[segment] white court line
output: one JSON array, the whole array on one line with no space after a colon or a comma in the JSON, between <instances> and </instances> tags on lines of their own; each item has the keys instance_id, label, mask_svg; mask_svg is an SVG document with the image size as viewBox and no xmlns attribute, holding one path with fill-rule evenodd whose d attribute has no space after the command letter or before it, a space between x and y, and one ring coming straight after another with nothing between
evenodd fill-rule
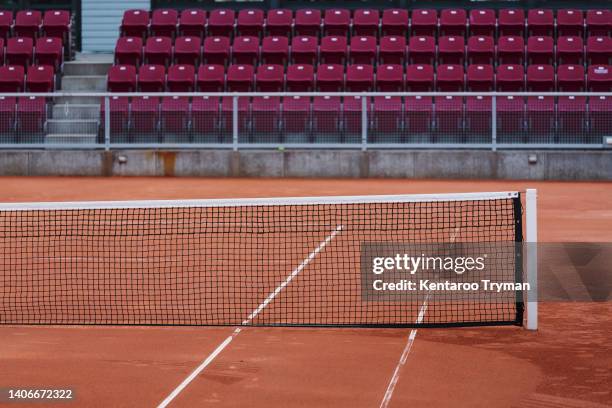
<instances>
[{"instance_id":1,"label":"white court line","mask_svg":"<svg viewBox=\"0 0 612 408\"><path fill-rule=\"evenodd\" d=\"M396 385L399 379L400 371L404 365L410 352L416 337L418 329L411 329L408 339L408 341L403 351L399 361L395 369L389 384L380 405L380 408L387 408L390 402ZM428 306L428 301L430 294L428 293L424 300L415 323L418 324L422 323L426 311ZM450 238L450 242L454 243L457 235L459 231L459 227L456 227Z\"/></svg>"},{"instance_id":2,"label":"white court line","mask_svg":"<svg viewBox=\"0 0 612 408\"><path fill-rule=\"evenodd\" d=\"M293 270L291 274L242 322L242 326L247 325L275 298L316 256L336 235L342 231L344 225L340 225L327 236L325 240L303 260L301 264ZM225 339L205 360L158 405L158 408L165 408L213 361L231 342L241 331L242 327L237 327L230 336Z\"/></svg>"}]
</instances>

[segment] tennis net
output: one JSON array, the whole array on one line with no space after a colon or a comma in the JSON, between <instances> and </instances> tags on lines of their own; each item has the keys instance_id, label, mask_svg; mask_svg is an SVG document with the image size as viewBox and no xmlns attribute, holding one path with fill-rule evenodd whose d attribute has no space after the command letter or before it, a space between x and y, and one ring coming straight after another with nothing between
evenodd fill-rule
<instances>
[{"instance_id":1,"label":"tennis net","mask_svg":"<svg viewBox=\"0 0 612 408\"><path fill-rule=\"evenodd\" d=\"M356 326L395 327L523 324L522 294L510 291L503 296L468 298L449 292L430 298L428 292L406 291L386 297L371 297L364 276L364 249L389 245L393 248L416 244L433 245L453 243L510 244L512 249L481 272L491 279L522 282L521 254L513 244L522 241L522 211L520 194L516 192L424 195L211 200L2 204L0 215L0 324L203 325L302 326ZM427 276L440 280L439 271Z\"/></svg>"}]
</instances>

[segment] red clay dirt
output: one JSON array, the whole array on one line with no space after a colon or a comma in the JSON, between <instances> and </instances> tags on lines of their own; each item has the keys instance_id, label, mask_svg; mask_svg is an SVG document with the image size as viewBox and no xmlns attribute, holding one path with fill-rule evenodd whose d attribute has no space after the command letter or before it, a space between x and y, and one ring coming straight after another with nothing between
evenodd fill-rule
<instances>
[{"instance_id":1,"label":"red clay dirt","mask_svg":"<svg viewBox=\"0 0 612 408\"><path fill-rule=\"evenodd\" d=\"M593 304L541 304L540 329L536 334L519 328L420 329L399 380L390 407L534 407L538 406L601 407L612 402L612 302ZM244 330L169 406L225 406L378 407L407 340L409 330L270 329L254 328ZM0 327L0 387L74 387L76 400L56 406L156 406L232 332L233 328L113 327ZM539 189L539 233L541 241L612 241L612 183L513 182L483 181L209 179L139 178L0 178L0 202L149 199L386 194L521 190L532 187Z\"/></svg>"}]
</instances>

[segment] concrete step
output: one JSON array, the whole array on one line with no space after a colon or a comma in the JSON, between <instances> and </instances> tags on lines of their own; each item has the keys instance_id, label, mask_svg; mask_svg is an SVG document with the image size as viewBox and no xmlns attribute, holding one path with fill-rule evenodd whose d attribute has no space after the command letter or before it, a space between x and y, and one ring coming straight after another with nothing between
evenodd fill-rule
<instances>
[{"instance_id":1,"label":"concrete step","mask_svg":"<svg viewBox=\"0 0 612 408\"><path fill-rule=\"evenodd\" d=\"M64 65L64 75L106 75L108 68L113 64L114 54L89 54L77 53L75 60L66 62Z\"/></svg>"},{"instance_id":2,"label":"concrete step","mask_svg":"<svg viewBox=\"0 0 612 408\"><path fill-rule=\"evenodd\" d=\"M96 134L98 130L98 120L88 119L82 119L78 120L72 119L51 119L47 121L48 133L53 134Z\"/></svg>"},{"instance_id":3,"label":"concrete step","mask_svg":"<svg viewBox=\"0 0 612 408\"><path fill-rule=\"evenodd\" d=\"M45 136L45 144L57 144L61 148L67 144L92 144L96 143L97 139L97 134L82 133L84 134L70 134L52 133Z\"/></svg>"},{"instance_id":4,"label":"concrete step","mask_svg":"<svg viewBox=\"0 0 612 408\"><path fill-rule=\"evenodd\" d=\"M75 61L82 61L92 63L99 62L103 62L112 63L114 59L114 54L111 52L106 53L98 52L93 53L91 52L77 52L75 55Z\"/></svg>"},{"instance_id":5,"label":"concrete step","mask_svg":"<svg viewBox=\"0 0 612 408\"><path fill-rule=\"evenodd\" d=\"M88 105L99 104L102 98L93 96L73 96L67 97L61 96L63 97L58 97L54 98L55 104L60 105L64 104L77 105Z\"/></svg>"},{"instance_id":6,"label":"concrete step","mask_svg":"<svg viewBox=\"0 0 612 408\"><path fill-rule=\"evenodd\" d=\"M62 77L61 90L73 92L104 92L106 89L106 75L70 75Z\"/></svg>"},{"instance_id":7,"label":"concrete step","mask_svg":"<svg viewBox=\"0 0 612 408\"><path fill-rule=\"evenodd\" d=\"M99 119L100 113L100 104L58 104L53 106L52 115L53 119Z\"/></svg>"}]
</instances>

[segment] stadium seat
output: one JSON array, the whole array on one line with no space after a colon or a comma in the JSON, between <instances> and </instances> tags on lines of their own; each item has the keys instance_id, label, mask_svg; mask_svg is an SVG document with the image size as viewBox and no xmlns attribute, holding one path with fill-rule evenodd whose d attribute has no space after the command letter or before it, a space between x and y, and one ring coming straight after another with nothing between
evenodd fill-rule
<instances>
[{"instance_id":1,"label":"stadium seat","mask_svg":"<svg viewBox=\"0 0 612 408\"><path fill-rule=\"evenodd\" d=\"M119 142L123 141L119 136L126 134L128 130L129 112L129 97L124 97L114 96L109 98L110 118L109 116L110 125L110 136L112 142ZM101 100L100 105L100 125L102 133L104 135L105 125L105 105L104 100Z\"/></svg>"},{"instance_id":2,"label":"stadium seat","mask_svg":"<svg viewBox=\"0 0 612 408\"><path fill-rule=\"evenodd\" d=\"M204 96L200 97L194 97L192 101L191 113L192 123L192 129L194 133L194 141L199 142L219 142L218 135L220 114L219 109L220 104L218 97L213 97Z\"/></svg>"},{"instance_id":3,"label":"stadium seat","mask_svg":"<svg viewBox=\"0 0 612 408\"><path fill-rule=\"evenodd\" d=\"M201 65L198 70L197 82L198 92L223 92L225 85L225 76L224 67L221 65Z\"/></svg>"},{"instance_id":4,"label":"stadium seat","mask_svg":"<svg viewBox=\"0 0 612 408\"><path fill-rule=\"evenodd\" d=\"M174 64L184 64L196 66L199 65L200 57L201 41L199 37L179 37L175 39L174 52Z\"/></svg>"},{"instance_id":5,"label":"stadium seat","mask_svg":"<svg viewBox=\"0 0 612 408\"><path fill-rule=\"evenodd\" d=\"M554 41L552 37L548 36L539 36L535 37L529 37L527 44L527 64L555 64L554 53Z\"/></svg>"},{"instance_id":6,"label":"stadium seat","mask_svg":"<svg viewBox=\"0 0 612 408\"><path fill-rule=\"evenodd\" d=\"M612 11L605 9L603 10L588 10L586 16L586 34L589 36L610 36L612 29Z\"/></svg>"},{"instance_id":7,"label":"stadium seat","mask_svg":"<svg viewBox=\"0 0 612 408\"><path fill-rule=\"evenodd\" d=\"M45 37L60 38L63 44L70 46L70 39L71 19L70 12L65 10L49 10L44 13L42 24L42 31Z\"/></svg>"},{"instance_id":8,"label":"stadium seat","mask_svg":"<svg viewBox=\"0 0 612 408\"><path fill-rule=\"evenodd\" d=\"M386 65L379 65L377 68L377 78L376 83L377 91L382 92L404 92L404 79L403 66L398 64L388 64Z\"/></svg>"},{"instance_id":9,"label":"stadium seat","mask_svg":"<svg viewBox=\"0 0 612 408\"><path fill-rule=\"evenodd\" d=\"M374 142L400 142L402 141L400 132L403 130L403 121L404 115L402 101L401 97L395 96L378 96L374 98L372 117L372 136L370 136L369 141Z\"/></svg>"},{"instance_id":10,"label":"stadium seat","mask_svg":"<svg viewBox=\"0 0 612 408\"><path fill-rule=\"evenodd\" d=\"M553 65L529 65L527 68L527 92L553 92L555 85L555 71Z\"/></svg>"},{"instance_id":11,"label":"stadium seat","mask_svg":"<svg viewBox=\"0 0 612 408\"><path fill-rule=\"evenodd\" d=\"M554 36L554 15L552 10L548 9L531 9L528 11L527 22L527 32L528 36L540 36L538 37L547 36Z\"/></svg>"},{"instance_id":12,"label":"stadium seat","mask_svg":"<svg viewBox=\"0 0 612 408\"><path fill-rule=\"evenodd\" d=\"M201 39L204 35L207 18L207 14L205 10L197 9L189 9L181 11L178 29L179 31L179 35L190 37L196 37Z\"/></svg>"},{"instance_id":13,"label":"stadium seat","mask_svg":"<svg viewBox=\"0 0 612 408\"><path fill-rule=\"evenodd\" d=\"M156 142L159 119L159 108L160 102L158 97L141 96L132 98L131 107L131 130L134 134L141 135L147 134L150 137L146 138L141 136L134 141L141 142Z\"/></svg>"},{"instance_id":14,"label":"stadium seat","mask_svg":"<svg viewBox=\"0 0 612 408\"><path fill-rule=\"evenodd\" d=\"M175 38L178 22L178 12L173 9L158 9L153 11L150 24L151 32L152 36Z\"/></svg>"},{"instance_id":15,"label":"stadium seat","mask_svg":"<svg viewBox=\"0 0 612 408\"><path fill-rule=\"evenodd\" d=\"M173 141L177 141L175 136L179 135L183 137L179 141L187 142L188 138L190 106L188 97L172 96L162 97L162 100L160 109L161 111L161 129L165 136L169 133L175 135Z\"/></svg>"},{"instance_id":16,"label":"stadium seat","mask_svg":"<svg viewBox=\"0 0 612 408\"><path fill-rule=\"evenodd\" d=\"M473 36L468 38L467 51L467 58L468 64L486 64L493 65L495 61L495 46L493 36Z\"/></svg>"},{"instance_id":17,"label":"stadium seat","mask_svg":"<svg viewBox=\"0 0 612 408\"><path fill-rule=\"evenodd\" d=\"M434 87L434 69L432 65L422 64L418 64L414 65L410 65L406 66L406 92L432 92Z\"/></svg>"},{"instance_id":18,"label":"stadium seat","mask_svg":"<svg viewBox=\"0 0 612 408\"><path fill-rule=\"evenodd\" d=\"M253 92L254 76L254 67L251 65L229 65L227 72L227 84L228 92Z\"/></svg>"},{"instance_id":19,"label":"stadium seat","mask_svg":"<svg viewBox=\"0 0 612 408\"><path fill-rule=\"evenodd\" d=\"M490 96L469 96L466 98L465 111L465 123L466 137L468 142L490 142L492 123L492 101Z\"/></svg>"},{"instance_id":20,"label":"stadium seat","mask_svg":"<svg viewBox=\"0 0 612 408\"><path fill-rule=\"evenodd\" d=\"M291 52L291 61L295 64L305 64L316 65L318 62L318 42L316 37L310 36L297 36L292 39Z\"/></svg>"},{"instance_id":21,"label":"stadium seat","mask_svg":"<svg viewBox=\"0 0 612 408\"><path fill-rule=\"evenodd\" d=\"M576 9L561 9L557 11L557 36L569 36L582 37L584 32L584 20L583 11Z\"/></svg>"},{"instance_id":22,"label":"stadium seat","mask_svg":"<svg viewBox=\"0 0 612 408\"><path fill-rule=\"evenodd\" d=\"M527 111L526 116L527 126L526 130L527 138L527 142L532 143L549 143L554 133L555 127L555 104L554 97L544 96L531 96L527 98Z\"/></svg>"},{"instance_id":23,"label":"stadium seat","mask_svg":"<svg viewBox=\"0 0 612 408\"><path fill-rule=\"evenodd\" d=\"M37 63L39 65L49 65L53 67L56 72L60 71L62 66L63 60L62 42L58 37L40 37L36 42L35 54Z\"/></svg>"},{"instance_id":24,"label":"stadium seat","mask_svg":"<svg viewBox=\"0 0 612 408\"><path fill-rule=\"evenodd\" d=\"M409 39L408 56L409 63L414 64L424 64L435 65L435 38L431 36L414 36Z\"/></svg>"},{"instance_id":25,"label":"stadium seat","mask_svg":"<svg viewBox=\"0 0 612 408\"><path fill-rule=\"evenodd\" d=\"M17 127L18 133L34 135L40 135L44 132L47 115L47 107L46 98L30 96L28 97L19 97L18 100L16 113L17 119Z\"/></svg>"},{"instance_id":26,"label":"stadium seat","mask_svg":"<svg viewBox=\"0 0 612 408\"><path fill-rule=\"evenodd\" d=\"M559 92L585 92L585 73L583 65L564 65L559 66L557 70L557 84Z\"/></svg>"},{"instance_id":27,"label":"stadium seat","mask_svg":"<svg viewBox=\"0 0 612 408\"><path fill-rule=\"evenodd\" d=\"M144 38L147 33L149 25L149 12L145 10L139 10L133 9L131 10L126 10L124 13L121 26L120 28L122 37L123 36Z\"/></svg>"},{"instance_id":28,"label":"stadium seat","mask_svg":"<svg viewBox=\"0 0 612 408\"><path fill-rule=\"evenodd\" d=\"M233 97L223 97L221 101L221 108L220 129L225 137L231 136L233 132ZM249 99L250 98L244 97L237 98L238 108L238 124L239 142L243 142L248 130L251 106Z\"/></svg>"},{"instance_id":29,"label":"stadium seat","mask_svg":"<svg viewBox=\"0 0 612 408\"><path fill-rule=\"evenodd\" d=\"M16 108L17 98L13 97L4 96L0 96L0 135L2 140L6 140L6 135L14 132L15 128L16 112Z\"/></svg>"},{"instance_id":30,"label":"stadium seat","mask_svg":"<svg viewBox=\"0 0 612 408\"><path fill-rule=\"evenodd\" d=\"M49 93L54 91L55 85L55 77L54 68L49 65L40 65L36 66L32 66L28 67L26 81L26 92L44 92Z\"/></svg>"},{"instance_id":31,"label":"stadium seat","mask_svg":"<svg viewBox=\"0 0 612 408\"><path fill-rule=\"evenodd\" d=\"M344 97L342 113L342 119L343 129L345 134L344 138L344 142L349 143L357 143L361 142L362 126L363 97L357 96L349 96ZM366 108L369 112L371 111L370 98L366 97Z\"/></svg>"},{"instance_id":32,"label":"stadium seat","mask_svg":"<svg viewBox=\"0 0 612 408\"><path fill-rule=\"evenodd\" d=\"M110 67L107 76L107 87L109 92L135 92L137 83L136 70L135 66L131 65L117 65Z\"/></svg>"},{"instance_id":33,"label":"stadium seat","mask_svg":"<svg viewBox=\"0 0 612 408\"><path fill-rule=\"evenodd\" d=\"M19 65L20 66L0 66L0 92L22 92L24 89L25 71L23 66Z\"/></svg>"},{"instance_id":34,"label":"stadium seat","mask_svg":"<svg viewBox=\"0 0 612 408\"><path fill-rule=\"evenodd\" d=\"M267 22L266 20L267 35L272 36L281 36L290 37L293 23L293 14L291 10L287 9L272 9L267 12Z\"/></svg>"},{"instance_id":35,"label":"stadium seat","mask_svg":"<svg viewBox=\"0 0 612 408\"><path fill-rule=\"evenodd\" d=\"M214 9L209 12L208 23L208 35L211 36L232 37L234 29L235 17L235 12L230 9Z\"/></svg>"},{"instance_id":36,"label":"stadium seat","mask_svg":"<svg viewBox=\"0 0 612 408\"><path fill-rule=\"evenodd\" d=\"M470 36L477 36L494 37L496 28L496 18L495 11L491 9L474 9L470 11L469 18L469 22Z\"/></svg>"},{"instance_id":37,"label":"stadium seat","mask_svg":"<svg viewBox=\"0 0 612 408\"><path fill-rule=\"evenodd\" d=\"M232 47L232 62L235 64L241 64L258 65L259 53L259 41L258 37L250 36L239 36L234 39Z\"/></svg>"},{"instance_id":38,"label":"stadium seat","mask_svg":"<svg viewBox=\"0 0 612 408\"><path fill-rule=\"evenodd\" d=\"M612 112L612 97L606 96L593 96L589 98L589 115L590 129L593 135L597 136L604 135L609 135Z\"/></svg>"},{"instance_id":39,"label":"stadium seat","mask_svg":"<svg viewBox=\"0 0 612 408\"><path fill-rule=\"evenodd\" d=\"M467 17L465 9L443 9L440 13L440 36L458 36L465 37L467 30Z\"/></svg>"},{"instance_id":40,"label":"stadium seat","mask_svg":"<svg viewBox=\"0 0 612 408\"><path fill-rule=\"evenodd\" d=\"M356 9L353 15L353 36L371 36L376 37L378 36L379 20L380 18L379 11L375 9Z\"/></svg>"},{"instance_id":41,"label":"stadium seat","mask_svg":"<svg viewBox=\"0 0 612 408\"><path fill-rule=\"evenodd\" d=\"M525 15L523 9L500 9L498 17L498 36L512 36L523 37L525 34Z\"/></svg>"},{"instance_id":42,"label":"stadium seat","mask_svg":"<svg viewBox=\"0 0 612 408\"><path fill-rule=\"evenodd\" d=\"M587 110L587 101L585 96L561 96L558 98L557 111L557 122L559 138L558 143L568 143L585 142Z\"/></svg>"},{"instance_id":43,"label":"stadium seat","mask_svg":"<svg viewBox=\"0 0 612 408\"><path fill-rule=\"evenodd\" d=\"M14 35L17 37L27 37L33 40L39 36L42 23L42 12L35 10L22 10L17 12L15 19L14 28Z\"/></svg>"},{"instance_id":44,"label":"stadium seat","mask_svg":"<svg viewBox=\"0 0 612 408\"><path fill-rule=\"evenodd\" d=\"M311 107L310 98L302 96L294 96L290 97L286 97L283 102L283 108L282 117L283 127L287 141L296 141L307 142L308 140L307 134L309 134L311 122Z\"/></svg>"},{"instance_id":45,"label":"stadium seat","mask_svg":"<svg viewBox=\"0 0 612 408\"><path fill-rule=\"evenodd\" d=\"M405 97L405 131L410 137L410 143L418 140L425 141L429 141L433 118L433 102L431 97L413 96Z\"/></svg>"},{"instance_id":46,"label":"stadium seat","mask_svg":"<svg viewBox=\"0 0 612 408\"><path fill-rule=\"evenodd\" d=\"M272 64L261 65L257 68L256 83L256 90L259 92L282 92L284 84L284 69L282 65Z\"/></svg>"},{"instance_id":47,"label":"stadium seat","mask_svg":"<svg viewBox=\"0 0 612 408\"><path fill-rule=\"evenodd\" d=\"M4 46L5 44L5 40L2 38L0 38L0 65L4 65L5 57L5 50Z\"/></svg>"},{"instance_id":48,"label":"stadium seat","mask_svg":"<svg viewBox=\"0 0 612 408\"><path fill-rule=\"evenodd\" d=\"M349 30L351 21L351 15L349 10L345 9L326 9L324 13L323 28L324 26L324 35L329 36L345 36L345 37L349 34Z\"/></svg>"},{"instance_id":49,"label":"stadium seat","mask_svg":"<svg viewBox=\"0 0 612 408\"><path fill-rule=\"evenodd\" d=\"M262 58L262 62L265 64L276 64L284 66L287 64L289 52L289 41L287 37L270 36L263 39L261 52Z\"/></svg>"},{"instance_id":50,"label":"stadium seat","mask_svg":"<svg viewBox=\"0 0 612 408\"><path fill-rule=\"evenodd\" d=\"M298 9L295 13L295 35L300 36L311 36L318 37L320 33L321 19L321 11L317 9Z\"/></svg>"},{"instance_id":51,"label":"stadium seat","mask_svg":"<svg viewBox=\"0 0 612 408\"><path fill-rule=\"evenodd\" d=\"M469 65L467 71L466 78L467 90L471 92L492 92L494 89L494 70L492 65L482 65L478 64L476 65Z\"/></svg>"},{"instance_id":52,"label":"stadium seat","mask_svg":"<svg viewBox=\"0 0 612 408\"><path fill-rule=\"evenodd\" d=\"M321 141L326 135L330 134L335 136L339 136L340 128L341 98L334 96L315 96L313 102L312 110L313 114L313 130L315 137L315 141Z\"/></svg>"},{"instance_id":53,"label":"stadium seat","mask_svg":"<svg viewBox=\"0 0 612 408\"><path fill-rule=\"evenodd\" d=\"M457 36L441 36L438 40L438 53L437 64L456 64L463 65L465 61L465 42L463 37Z\"/></svg>"},{"instance_id":54,"label":"stadium seat","mask_svg":"<svg viewBox=\"0 0 612 408\"><path fill-rule=\"evenodd\" d=\"M383 36L380 41L379 58L378 62L381 64L404 64L406 59L406 38L399 36Z\"/></svg>"},{"instance_id":55,"label":"stadium seat","mask_svg":"<svg viewBox=\"0 0 612 408\"><path fill-rule=\"evenodd\" d=\"M517 36L503 36L499 38L497 48L498 55L497 62L499 64L510 64L523 65L525 61L525 47L524 38Z\"/></svg>"},{"instance_id":56,"label":"stadium seat","mask_svg":"<svg viewBox=\"0 0 612 408\"><path fill-rule=\"evenodd\" d=\"M374 87L374 69L372 65L364 64L357 64L353 65L348 65L346 73L346 86L348 92L372 92Z\"/></svg>"},{"instance_id":57,"label":"stadium seat","mask_svg":"<svg viewBox=\"0 0 612 408\"><path fill-rule=\"evenodd\" d=\"M497 83L497 91L504 92L523 92L525 87L524 73L524 69L522 65L503 64L499 66L497 72L496 85Z\"/></svg>"},{"instance_id":58,"label":"stadium seat","mask_svg":"<svg viewBox=\"0 0 612 408\"><path fill-rule=\"evenodd\" d=\"M322 92L342 92L344 89L344 68L342 65L332 64L322 64L317 67L316 84L317 91Z\"/></svg>"},{"instance_id":59,"label":"stadium seat","mask_svg":"<svg viewBox=\"0 0 612 408\"><path fill-rule=\"evenodd\" d=\"M11 28L13 25L13 15L12 11L8 10L0 10L0 38L5 41L10 35ZM6 104L7 99L2 102ZM13 111L14 113L14 108Z\"/></svg>"},{"instance_id":60,"label":"stadium seat","mask_svg":"<svg viewBox=\"0 0 612 408\"><path fill-rule=\"evenodd\" d=\"M114 58L115 64L130 65L138 66L142 63L143 43L141 37L119 37L116 44Z\"/></svg>"},{"instance_id":61,"label":"stadium seat","mask_svg":"<svg viewBox=\"0 0 612 408\"><path fill-rule=\"evenodd\" d=\"M245 9L239 11L237 19L237 34L241 36L253 36L259 38L262 34L264 30L264 26L265 18L264 11L259 9Z\"/></svg>"},{"instance_id":62,"label":"stadium seat","mask_svg":"<svg viewBox=\"0 0 612 408\"><path fill-rule=\"evenodd\" d=\"M498 134L498 142L503 143L510 143L520 141L522 141L525 121L525 104L522 97L508 96L497 97L496 109Z\"/></svg>"},{"instance_id":63,"label":"stadium seat","mask_svg":"<svg viewBox=\"0 0 612 408\"><path fill-rule=\"evenodd\" d=\"M313 66L308 64L298 64L296 65L289 65L287 68L286 80L288 92L313 92L315 88L314 87L315 79Z\"/></svg>"},{"instance_id":64,"label":"stadium seat","mask_svg":"<svg viewBox=\"0 0 612 408\"><path fill-rule=\"evenodd\" d=\"M411 36L426 36L435 37L437 34L438 18L436 9L413 9L412 12L412 19L410 28L410 32Z\"/></svg>"},{"instance_id":65,"label":"stadium seat","mask_svg":"<svg viewBox=\"0 0 612 408\"><path fill-rule=\"evenodd\" d=\"M441 92L460 92L464 90L464 70L462 65L452 64L443 64L438 66L437 70L436 89Z\"/></svg>"},{"instance_id":66,"label":"stadium seat","mask_svg":"<svg viewBox=\"0 0 612 408\"><path fill-rule=\"evenodd\" d=\"M326 36L322 38L320 48L320 62L324 64L338 64L345 65L347 58L347 39L343 36Z\"/></svg>"},{"instance_id":67,"label":"stadium seat","mask_svg":"<svg viewBox=\"0 0 612 408\"><path fill-rule=\"evenodd\" d=\"M253 98L251 113L252 123L253 138L252 142L276 143L280 141L280 137L281 101L279 96L262 96Z\"/></svg>"},{"instance_id":68,"label":"stadium seat","mask_svg":"<svg viewBox=\"0 0 612 408\"><path fill-rule=\"evenodd\" d=\"M26 67L33 62L34 50L34 43L32 39L27 37L20 37L16 38L9 38L7 42L6 53L6 65L21 65Z\"/></svg>"},{"instance_id":69,"label":"stadium seat","mask_svg":"<svg viewBox=\"0 0 612 408\"><path fill-rule=\"evenodd\" d=\"M557 38L557 60L558 64L583 64L584 60L584 55L583 42L582 38L574 36L563 36Z\"/></svg>"},{"instance_id":70,"label":"stadium seat","mask_svg":"<svg viewBox=\"0 0 612 408\"><path fill-rule=\"evenodd\" d=\"M586 53L586 60L588 65L609 65L612 61L612 38L600 36L596 37L591 36L587 38Z\"/></svg>"},{"instance_id":71,"label":"stadium seat","mask_svg":"<svg viewBox=\"0 0 612 408\"><path fill-rule=\"evenodd\" d=\"M230 42L229 38L223 37L207 37L204 42L203 51L203 62L206 64L212 64L225 65L229 62L230 50Z\"/></svg>"},{"instance_id":72,"label":"stadium seat","mask_svg":"<svg viewBox=\"0 0 612 408\"><path fill-rule=\"evenodd\" d=\"M409 17L408 10L402 9L385 9L383 11L381 25L381 36L396 36L404 38L409 29Z\"/></svg>"},{"instance_id":73,"label":"stadium seat","mask_svg":"<svg viewBox=\"0 0 612 408\"><path fill-rule=\"evenodd\" d=\"M138 73L138 88L140 92L163 92L165 89L165 79L166 71L164 66L162 65L145 64L140 67Z\"/></svg>"},{"instance_id":74,"label":"stadium seat","mask_svg":"<svg viewBox=\"0 0 612 408\"><path fill-rule=\"evenodd\" d=\"M439 142L446 142L457 143L461 141L460 137L463 135L463 102L462 97L446 95L448 96L435 97L435 112L437 140Z\"/></svg>"},{"instance_id":75,"label":"stadium seat","mask_svg":"<svg viewBox=\"0 0 612 408\"><path fill-rule=\"evenodd\" d=\"M369 64L374 65L376 61L377 41L375 36L352 36L350 43L350 61L354 64Z\"/></svg>"},{"instance_id":76,"label":"stadium seat","mask_svg":"<svg viewBox=\"0 0 612 408\"><path fill-rule=\"evenodd\" d=\"M588 67L587 76L587 92L612 92L612 67L607 65L595 65Z\"/></svg>"},{"instance_id":77,"label":"stadium seat","mask_svg":"<svg viewBox=\"0 0 612 408\"><path fill-rule=\"evenodd\" d=\"M169 66L167 77L167 87L169 92L193 92L195 89L195 68L193 65L183 64Z\"/></svg>"},{"instance_id":78,"label":"stadium seat","mask_svg":"<svg viewBox=\"0 0 612 408\"><path fill-rule=\"evenodd\" d=\"M168 37L149 37L146 42L144 52L146 64L154 64L166 66L170 65L172 56L172 40Z\"/></svg>"}]
</instances>

